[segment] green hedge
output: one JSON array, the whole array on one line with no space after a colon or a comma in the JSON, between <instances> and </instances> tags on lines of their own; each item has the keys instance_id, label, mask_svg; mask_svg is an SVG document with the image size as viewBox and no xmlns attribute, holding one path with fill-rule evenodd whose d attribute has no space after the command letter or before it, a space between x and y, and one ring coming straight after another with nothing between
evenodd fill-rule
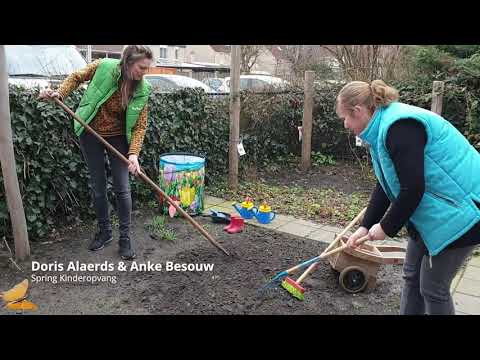
<instances>
[{"instance_id":1,"label":"green hedge","mask_svg":"<svg viewBox=\"0 0 480 360\"><path fill-rule=\"evenodd\" d=\"M458 81L446 81L443 99L443 103L442 116L452 123L460 132L466 136L473 146L480 150L480 111L479 107L480 95L480 91L475 87L466 85L465 83ZM414 84L402 82L393 84L400 92L401 101L430 110L432 97L432 82L418 82Z\"/></svg>"},{"instance_id":2,"label":"green hedge","mask_svg":"<svg viewBox=\"0 0 480 360\"><path fill-rule=\"evenodd\" d=\"M81 155L77 137L73 135L71 117L55 104L37 102L38 91L10 87L11 118L18 177L26 215L29 234L32 239L42 238L54 227L93 216L87 182L88 172ZM149 102L149 126L140 158L140 163L150 178L155 181L158 177L158 163L161 153L180 151L203 155L207 158L206 166L207 182L227 174L229 135L229 97L208 96L200 90L181 90L170 94L152 93ZM301 151L297 127L301 125L303 108L303 89L292 89L286 93L274 94L262 94L242 93L241 134L247 154L240 158L240 172L246 173L253 167L260 168L268 164L277 163L280 167L290 154L300 155ZM335 96L341 88L340 84L325 86L315 89L313 116L312 150L335 158L367 155L365 149L354 147L354 137L346 131L334 111ZM462 131L476 146L480 147L478 103L479 95L477 90L451 82L447 83L444 101L444 116ZM400 90L401 100L422 107L429 108L431 100L431 83L415 84L398 83L394 85ZM153 191L140 181L131 181L134 204L154 200ZM3 185L0 189L0 235L10 236L11 230ZM66 99L66 105L75 110L83 92L79 90ZM109 183L109 197L114 206L112 187Z\"/></svg>"},{"instance_id":3,"label":"green hedge","mask_svg":"<svg viewBox=\"0 0 480 360\"><path fill-rule=\"evenodd\" d=\"M60 219L70 222L79 216L81 211L88 208L88 193L84 190L87 177L87 172L83 161L80 156L78 140L72 135L71 122L68 115L61 109L50 103L46 104L36 100L39 92L10 87L10 102L11 118L18 179L27 221L28 231L31 237L41 237L48 233L53 225ZM0 190L0 235L10 232L9 220L3 185ZM67 99L66 104L72 107L78 104L81 96L80 92L75 92ZM3 183L3 178L0 178L0 183Z\"/></svg>"},{"instance_id":4,"label":"green hedge","mask_svg":"<svg viewBox=\"0 0 480 360\"><path fill-rule=\"evenodd\" d=\"M243 159L245 163L253 163L259 166L265 165L276 159L281 159L288 154L301 155L301 143L298 138L298 128L302 123L304 96L303 89L291 88L286 93L272 94L261 94L243 93L241 103L241 120L244 143L247 149L247 154ZM355 138L344 128L343 123L335 113L335 99L343 84L327 85L315 88L314 95L312 139L312 151L319 152L339 158L352 158L354 154L352 150L359 154L365 153L364 149L354 148Z\"/></svg>"}]
</instances>

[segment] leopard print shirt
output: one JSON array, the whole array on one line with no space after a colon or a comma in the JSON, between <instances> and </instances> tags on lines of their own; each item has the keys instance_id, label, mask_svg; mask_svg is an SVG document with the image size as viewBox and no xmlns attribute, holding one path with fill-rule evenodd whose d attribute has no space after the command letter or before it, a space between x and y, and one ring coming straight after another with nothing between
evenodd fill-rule
<instances>
[{"instance_id":1,"label":"leopard print shirt","mask_svg":"<svg viewBox=\"0 0 480 360\"><path fill-rule=\"evenodd\" d=\"M88 125L102 137L108 137L121 135L125 135L125 112L122 108L121 103L121 95L120 90L116 90L112 95L100 108L96 115ZM89 64L83 69L75 72L68 76L62 84L57 89L62 99L66 98L69 94L80 86L84 82L91 80L95 73L97 67L101 59ZM133 154L139 156L144 139L147 126L148 112L147 103L140 113L132 132L132 137L128 153L128 155Z\"/></svg>"}]
</instances>

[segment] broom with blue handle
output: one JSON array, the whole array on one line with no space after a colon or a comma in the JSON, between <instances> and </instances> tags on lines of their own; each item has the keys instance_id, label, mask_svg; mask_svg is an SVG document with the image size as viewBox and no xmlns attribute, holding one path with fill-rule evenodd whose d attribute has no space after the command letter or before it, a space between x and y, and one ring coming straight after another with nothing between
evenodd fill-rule
<instances>
[{"instance_id":1,"label":"broom with blue handle","mask_svg":"<svg viewBox=\"0 0 480 360\"><path fill-rule=\"evenodd\" d=\"M344 246L339 247L329 252L329 251L346 233L349 230L363 217L366 211L365 207L347 226L336 238L327 248L321 255L314 257L299 264L287 270L278 273L273 277L271 281L262 287L261 290L267 288L276 286L283 282L285 278L289 279L288 276L293 274L302 269L310 265L310 268L301 276L302 280L312 271L315 269L321 259L325 258L343 250L346 247ZM289 283L294 282L295 284L295 280L290 279ZM368 240L368 235L367 237L363 242ZM292 291L286 289L290 292Z\"/></svg>"},{"instance_id":2,"label":"broom with blue handle","mask_svg":"<svg viewBox=\"0 0 480 360\"><path fill-rule=\"evenodd\" d=\"M301 282L311 273L319 266L319 261L311 264L308 268L296 281L289 277L287 277L282 281L281 286L286 290L293 296L298 299L304 301L304 293L305 289L301 286ZM324 251L321 255L325 257L335 254L328 251L335 246L340 239L358 222L362 219L367 209L366 206L344 229L329 245ZM368 235L358 240L359 243L363 243L369 239ZM347 246L344 246L339 248L343 249ZM340 251L342 250L336 250L335 253Z\"/></svg>"},{"instance_id":3,"label":"broom with blue handle","mask_svg":"<svg viewBox=\"0 0 480 360\"><path fill-rule=\"evenodd\" d=\"M319 259L318 261L311 263L310 267L295 281L288 277L281 283L282 287L287 290L290 294L300 300L304 300L304 288L300 284L306 277L310 273L315 270L319 263ZM323 259L342 251L348 247L346 243L330 251L322 253L318 258ZM358 246L369 240L370 240L370 235L368 234L356 241L356 245Z\"/></svg>"},{"instance_id":4,"label":"broom with blue handle","mask_svg":"<svg viewBox=\"0 0 480 360\"><path fill-rule=\"evenodd\" d=\"M285 278L289 275L293 274L301 269L302 269L314 263L319 261L321 259L321 255L320 255L305 261L287 270L278 273L265 285L261 288L264 289L270 287L274 287L280 284L283 280Z\"/></svg>"},{"instance_id":5,"label":"broom with blue handle","mask_svg":"<svg viewBox=\"0 0 480 360\"><path fill-rule=\"evenodd\" d=\"M270 287L276 286L282 282L286 278L290 275L305 267L310 266L316 265L321 260L342 251L348 247L346 243L343 245L338 247L328 252L325 252L320 255L305 261L287 270L277 273L271 281L262 287L262 289ZM362 244L370 239L370 235L367 235L357 240L356 243L357 246ZM303 278L304 277L308 274L304 274Z\"/></svg>"}]
</instances>

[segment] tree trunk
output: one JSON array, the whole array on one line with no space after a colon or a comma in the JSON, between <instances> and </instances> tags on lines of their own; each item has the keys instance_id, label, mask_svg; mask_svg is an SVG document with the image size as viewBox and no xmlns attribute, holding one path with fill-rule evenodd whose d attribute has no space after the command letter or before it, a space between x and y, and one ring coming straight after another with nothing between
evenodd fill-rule
<instances>
[{"instance_id":1,"label":"tree trunk","mask_svg":"<svg viewBox=\"0 0 480 360\"><path fill-rule=\"evenodd\" d=\"M312 126L313 104L313 89L315 72L311 71L305 71L305 77L304 92L305 96L304 103L304 109L302 123L302 158L301 167L303 171L307 171L311 166L311 148Z\"/></svg>"},{"instance_id":2,"label":"tree trunk","mask_svg":"<svg viewBox=\"0 0 480 360\"><path fill-rule=\"evenodd\" d=\"M230 120L229 153L229 188L235 191L238 187L238 157L239 157L237 145L239 144L239 128L240 106L240 96L239 92L240 88L240 74L241 50L240 45L232 45L231 50L231 62L230 95Z\"/></svg>"},{"instance_id":3,"label":"tree trunk","mask_svg":"<svg viewBox=\"0 0 480 360\"><path fill-rule=\"evenodd\" d=\"M8 208L12 225L15 247L15 256L17 260L24 260L30 256L30 249L24 210L17 177L16 168L12 138L12 133L10 117L8 79L5 50L4 46L0 44L0 159Z\"/></svg>"}]
</instances>

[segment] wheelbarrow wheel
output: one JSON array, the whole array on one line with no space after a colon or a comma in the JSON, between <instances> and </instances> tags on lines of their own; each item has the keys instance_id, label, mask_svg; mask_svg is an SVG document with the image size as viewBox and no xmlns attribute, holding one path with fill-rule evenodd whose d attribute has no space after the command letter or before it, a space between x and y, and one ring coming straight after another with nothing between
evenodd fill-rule
<instances>
[{"instance_id":1,"label":"wheelbarrow wheel","mask_svg":"<svg viewBox=\"0 0 480 360\"><path fill-rule=\"evenodd\" d=\"M356 266L350 266L341 271L339 278L339 282L342 288L346 291L350 293L357 293L362 291L366 288L368 280L367 275L364 270L360 267Z\"/></svg>"}]
</instances>

